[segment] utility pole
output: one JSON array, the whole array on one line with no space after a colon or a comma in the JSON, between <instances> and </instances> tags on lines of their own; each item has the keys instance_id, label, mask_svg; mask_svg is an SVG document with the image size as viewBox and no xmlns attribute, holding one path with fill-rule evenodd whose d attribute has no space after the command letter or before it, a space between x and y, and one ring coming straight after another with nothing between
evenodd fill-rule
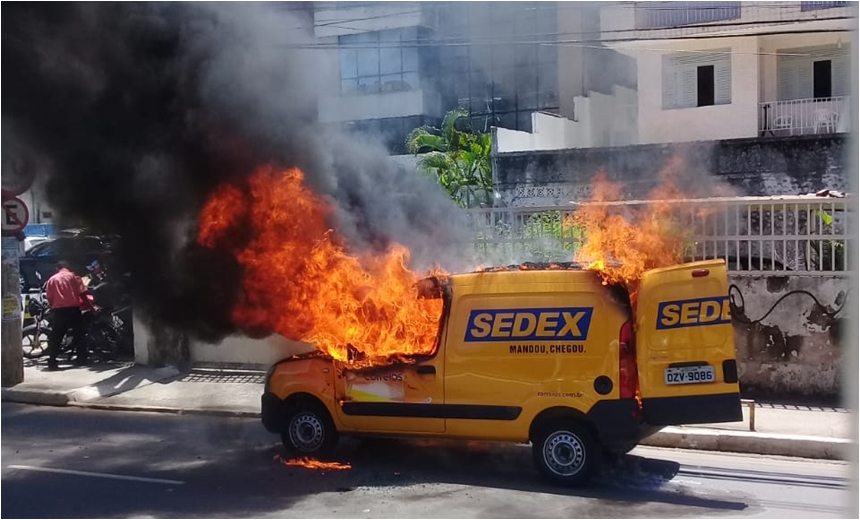
<instances>
[{"instance_id":1,"label":"utility pole","mask_svg":"<svg viewBox=\"0 0 860 520\"><path fill-rule=\"evenodd\" d=\"M2 212L0 218L2 229L2 283L0 288L2 299L2 328L0 328L0 340L2 344L2 358L0 358L0 383L3 388L16 385L24 381L22 341L22 318L19 256L25 228L29 220L29 210L23 200L17 197L30 189L34 179L35 173L31 154L19 147L10 133L4 130L3 137L2 176Z\"/></svg>"},{"instance_id":2,"label":"utility pole","mask_svg":"<svg viewBox=\"0 0 860 520\"><path fill-rule=\"evenodd\" d=\"M7 387L23 382L24 377L23 366L22 337L21 298L19 279L19 242L17 237L11 236L2 236L2 330L2 359L0 363L2 386Z\"/></svg>"}]
</instances>

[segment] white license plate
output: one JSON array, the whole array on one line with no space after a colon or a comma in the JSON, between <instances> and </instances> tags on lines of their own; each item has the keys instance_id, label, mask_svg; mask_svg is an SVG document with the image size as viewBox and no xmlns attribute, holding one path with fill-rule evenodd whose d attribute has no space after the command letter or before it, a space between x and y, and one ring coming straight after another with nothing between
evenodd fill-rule
<instances>
[{"instance_id":1,"label":"white license plate","mask_svg":"<svg viewBox=\"0 0 860 520\"><path fill-rule=\"evenodd\" d=\"M666 368L664 372L665 383L668 385L706 383L710 383L715 382L715 369L711 366L693 366L691 367L684 367Z\"/></svg>"}]
</instances>

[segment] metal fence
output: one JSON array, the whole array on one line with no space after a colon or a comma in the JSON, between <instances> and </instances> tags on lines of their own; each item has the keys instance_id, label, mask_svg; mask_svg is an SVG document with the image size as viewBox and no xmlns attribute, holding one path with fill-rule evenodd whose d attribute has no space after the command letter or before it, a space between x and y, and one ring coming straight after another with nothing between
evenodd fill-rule
<instances>
[{"instance_id":1,"label":"metal fence","mask_svg":"<svg viewBox=\"0 0 860 520\"><path fill-rule=\"evenodd\" d=\"M686 260L725 258L732 274L790 274L803 275L844 273L848 267L847 228L848 199L843 198L803 196L799 197L749 197L664 201L670 209L662 214L686 231ZM571 261L577 249L585 238L584 231L573 226L569 218L576 210L577 204L563 207L483 208L468 210L468 226L473 234L476 257L489 264L533 262ZM608 203L610 212L635 211L650 203L646 201Z\"/></svg>"}]
</instances>

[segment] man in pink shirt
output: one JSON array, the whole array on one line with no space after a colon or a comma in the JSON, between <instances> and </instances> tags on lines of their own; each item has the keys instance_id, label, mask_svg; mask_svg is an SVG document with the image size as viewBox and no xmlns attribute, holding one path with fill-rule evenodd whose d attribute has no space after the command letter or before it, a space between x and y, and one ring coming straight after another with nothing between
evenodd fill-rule
<instances>
[{"instance_id":1,"label":"man in pink shirt","mask_svg":"<svg viewBox=\"0 0 860 520\"><path fill-rule=\"evenodd\" d=\"M51 311L52 319L52 328L48 338L48 370L54 370L58 368L57 357L62 340L69 330L73 330L73 342L77 355L74 363L79 366L87 365L87 347L83 337L80 303L80 298L86 293L87 289L81 278L73 273L66 262L60 260L57 264L57 273L48 280L46 286L46 294Z\"/></svg>"}]
</instances>

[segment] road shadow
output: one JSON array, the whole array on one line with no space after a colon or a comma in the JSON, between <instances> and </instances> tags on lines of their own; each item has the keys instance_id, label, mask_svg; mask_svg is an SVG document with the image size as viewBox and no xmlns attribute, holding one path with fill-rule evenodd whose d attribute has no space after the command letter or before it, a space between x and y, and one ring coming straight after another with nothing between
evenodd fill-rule
<instances>
[{"instance_id":1,"label":"road shadow","mask_svg":"<svg viewBox=\"0 0 860 520\"><path fill-rule=\"evenodd\" d=\"M573 489L546 484L534 469L529 447L470 442L344 439L332 460L351 463L351 470L314 470L281 464L288 456L276 438L264 431L258 420L16 406L3 405L3 465L23 464L184 481L182 486L133 483L4 469L2 516L30 518L128 517L132 516L181 517L257 517L283 510L323 492L334 502L349 503L350 493L378 489L419 500L435 497L414 490L439 484L446 489L469 486L522 493L525 501L546 500L547 496L591 499L587 510L572 510L573 517L673 517L690 508L684 516L727 516L758 509L742 496L692 490L673 482L680 468L676 462L628 454L604 469L591 486ZM498 503L481 505L482 517L532 517L540 514L525 503L519 508ZM47 486L54 490L50 500L39 500ZM659 506L657 510L642 511L645 504ZM451 516L443 511L428 516Z\"/></svg>"}]
</instances>

